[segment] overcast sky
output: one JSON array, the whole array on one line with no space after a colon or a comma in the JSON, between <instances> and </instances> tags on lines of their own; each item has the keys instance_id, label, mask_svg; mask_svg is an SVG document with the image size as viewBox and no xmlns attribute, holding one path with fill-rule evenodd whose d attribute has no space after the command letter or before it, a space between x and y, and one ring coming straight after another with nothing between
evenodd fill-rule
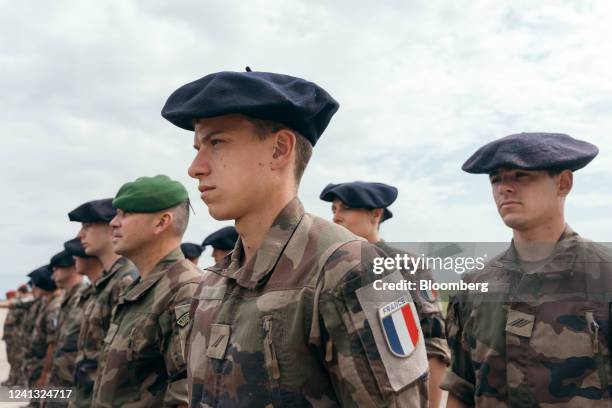
<instances>
[{"instance_id":1,"label":"overcast sky","mask_svg":"<svg viewBox=\"0 0 612 408\"><path fill-rule=\"evenodd\" d=\"M509 241L510 231L501 223L492 203L487 177L463 174L459 166L479 146L495 138L522 131L560 131L597 144L601 152L591 165L575 174L575 188L567 204L567 218L576 231L597 241L611 241L612 130L612 3L607 1L361 1L110 1L0 1L0 138L0 164L2 201L0 293L26 281L25 274L48 261L80 227L68 221L67 212L86 201L113 196L122 183L144 175L165 174L186 183L196 210L184 240L196 242L225 224L211 219L186 168L194 157L191 134L169 124L159 115L166 98L179 86L215 71L252 69L296 75L318 83L340 102L340 109L318 143L299 192L307 210L331 219L330 205L317 199L322 188L328 183L359 180L385 182L399 187L399 197L391 208L396 216L382 226L382 236L389 241ZM200 266L209 265L210 253L204 253Z\"/></svg>"}]
</instances>

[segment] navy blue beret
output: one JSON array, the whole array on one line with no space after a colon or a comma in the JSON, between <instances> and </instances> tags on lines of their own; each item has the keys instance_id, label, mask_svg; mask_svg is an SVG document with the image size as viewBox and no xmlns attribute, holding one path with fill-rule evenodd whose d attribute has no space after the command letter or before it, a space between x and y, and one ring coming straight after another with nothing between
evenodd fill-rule
<instances>
[{"instance_id":1,"label":"navy blue beret","mask_svg":"<svg viewBox=\"0 0 612 408\"><path fill-rule=\"evenodd\" d=\"M49 264L36 269L28 274L31 279L32 286L36 286L46 291L51 292L56 291L57 287L55 283L51 277L53 272Z\"/></svg>"},{"instance_id":2,"label":"navy blue beret","mask_svg":"<svg viewBox=\"0 0 612 408\"><path fill-rule=\"evenodd\" d=\"M115 207L113 207L111 198L95 200L84 203L68 214L70 221L89 223L100 222L110 222L114 217L116 213Z\"/></svg>"},{"instance_id":3,"label":"navy blue beret","mask_svg":"<svg viewBox=\"0 0 612 408\"><path fill-rule=\"evenodd\" d=\"M187 130L194 130L193 119L214 117L229 114L243 114L249 117L280 122L302 134L314 146L340 105L325 90L314 83L303 79L281 74L264 72L233 72L225 71L211 74L182 86L172 93L166 102L161 113L164 118L177 126Z\"/></svg>"},{"instance_id":4,"label":"navy blue beret","mask_svg":"<svg viewBox=\"0 0 612 408\"><path fill-rule=\"evenodd\" d=\"M181 249L186 259L193 259L198 258L201 254L204 248L201 246L197 244L193 243L182 243L181 245Z\"/></svg>"},{"instance_id":5,"label":"navy blue beret","mask_svg":"<svg viewBox=\"0 0 612 408\"><path fill-rule=\"evenodd\" d=\"M586 166L599 152L598 148L593 144L573 138L566 134L554 133L521 133L507 136L496 140L481 147L463 164L462 169L467 172L476 174L483 173L489 173L501 167L514 168L529 170L545 170L550 169L561 170L568 169L574 171Z\"/></svg>"},{"instance_id":6,"label":"navy blue beret","mask_svg":"<svg viewBox=\"0 0 612 408\"><path fill-rule=\"evenodd\" d=\"M233 250L234 247L238 238L238 234L234 226L227 226L229 227L224 227L206 237L202 243L202 247L211 246L216 249L223 250Z\"/></svg>"},{"instance_id":7,"label":"navy blue beret","mask_svg":"<svg viewBox=\"0 0 612 408\"><path fill-rule=\"evenodd\" d=\"M72 256L77 256L83 258L94 258L90 255L87 255L84 248L79 238L75 238L64 243L64 247L66 252Z\"/></svg>"},{"instance_id":8,"label":"navy blue beret","mask_svg":"<svg viewBox=\"0 0 612 408\"><path fill-rule=\"evenodd\" d=\"M376 183L356 181L352 182L335 184L328 184L323 190L320 195L320 199L330 202L337 198L349 207L356 208L364 208L368 209L383 208L384 210L380 223L392 217L394 215L386 208L396 200L398 193L397 188L383 183Z\"/></svg>"},{"instance_id":9,"label":"navy blue beret","mask_svg":"<svg viewBox=\"0 0 612 408\"><path fill-rule=\"evenodd\" d=\"M72 255L65 250L63 250L56 254L51 258L49 266L53 269L53 268L58 267L65 268L74 266L75 263Z\"/></svg>"}]
</instances>

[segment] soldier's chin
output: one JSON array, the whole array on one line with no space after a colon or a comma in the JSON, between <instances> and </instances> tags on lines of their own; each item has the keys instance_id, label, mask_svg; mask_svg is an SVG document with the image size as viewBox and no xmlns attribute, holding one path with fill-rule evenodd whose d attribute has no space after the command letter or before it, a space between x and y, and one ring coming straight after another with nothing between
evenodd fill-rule
<instances>
[{"instance_id":1,"label":"soldier's chin","mask_svg":"<svg viewBox=\"0 0 612 408\"><path fill-rule=\"evenodd\" d=\"M216 220L218 221L231 220L235 219L232 212L225 207L221 205L213 204L209 204L208 207L209 214Z\"/></svg>"},{"instance_id":2,"label":"soldier's chin","mask_svg":"<svg viewBox=\"0 0 612 408\"><path fill-rule=\"evenodd\" d=\"M515 230L521 230L524 226L526 224L526 220L522 217L516 214L506 214L506 215L502 217L504 224L508 227Z\"/></svg>"}]
</instances>

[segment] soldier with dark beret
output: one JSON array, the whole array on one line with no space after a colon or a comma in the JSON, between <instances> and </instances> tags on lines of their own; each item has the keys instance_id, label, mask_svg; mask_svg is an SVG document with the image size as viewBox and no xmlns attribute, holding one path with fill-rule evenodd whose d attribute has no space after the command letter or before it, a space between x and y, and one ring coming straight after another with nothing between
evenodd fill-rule
<instances>
[{"instance_id":1,"label":"soldier with dark beret","mask_svg":"<svg viewBox=\"0 0 612 408\"><path fill-rule=\"evenodd\" d=\"M192 243L181 243L181 250L185 257L187 259L196 265L198 264L199 258L204 248L198 244Z\"/></svg>"},{"instance_id":2,"label":"soldier with dark beret","mask_svg":"<svg viewBox=\"0 0 612 408\"><path fill-rule=\"evenodd\" d=\"M209 246L213 247L212 256L216 263L218 263L232 251L238 239L238 234L234 226L228 226L220 229L207 236L202 243L203 248Z\"/></svg>"},{"instance_id":3,"label":"soldier with dark beret","mask_svg":"<svg viewBox=\"0 0 612 408\"><path fill-rule=\"evenodd\" d=\"M401 255L415 256L392 246L381 239L379 230L380 224L394 216L388 208L397 198L398 192L396 187L384 183L356 181L336 184L328 184L319 195L322 200L332 203L333 222L346 228L350 231L376 245L384 251L390 257ZM450 360L450 353L445 337L445 327L439 299L435 298L431 291L412 291L423 334L429 362L429 369L428 392L430 406L439 406L442 394L439 387ZM405 279L414 281L415 279L433 281L433 276L429 270L419 269L413 274L406 274Z\"/></svg>"},{"instance_id":4,"label":"soldier with dark beret","mask_svg":"<svg viewBox=\"0 0 612 408\"><path fill-rule=\"evenodd\" d=\"M582 238L566 224L564 213L565 202L572 189L575 171L587 165L599 153L596 146L564 134L548 133L521 133L498 139L478 149L462 166L466 172L488 175L496 208L505 225L512 230L513 239L509 249L494 258L481 270L474 270L461 278L468 283L487 282L491 288L486 296L473 292L462 292L451 299L448 306L447 323L448 342L452 352L451 370L447 374L442 387L449 391L448 407L478 406L483 407L513 406L520 407L551 406L594 407L612 406L612 370L610 356L611 334L612 254L602 246Z\"/></svg>"},{"instance_id":5,"label":"soldier with dark beret","mask_svg":"<svg viewBox=\"0 0 612 408\"><path fill-rule=\"evenodd\" d=\"M93 407L110 407L127 406L154 407L187 406L186 364L183 355L186 331L190 321L189 308L202 274L194 264L186 260L180 248L181 239L187 227L189 218L189 202L187 192L181 183L163 175L152 177L142 177L122 185L112 202L118 213L110 222L113 233L113 245L115 252L130 259L137 267L140 275L121 295L113 313L110 327L104 340L104 346L93 394Z\"/></svg>"},{"instance_id":6,"label":"soldier with dark beret","mask_svg":"<svg viewBox=\"0 0 612 408\"><path fill-rule=\"evenodd\" d=\"M9 301L0 303L0 307L4 308L6 307L15 312L16 323L14 327L14 348L10 356L7 353L7 358L12 359L11 370L9 377L11 381L8 385L27 386L28 381L25 372L25 354L29 351L32 338L32 332L42 301L41 294L43 291L39 288L33 285L31 279L28 284L21 285L18 290L16 298ZM32 285L32 291L27 290Z\"/></svg>"},{"instance_id":7,"label":"soldier with dark beret","mask_svg":"<svg viewBox=\"0 0 612 408\"><path fill-rule=\"evenodd\" d=\"M74 378L75 362L77 355L77 341L81 323L82 311L77 305L83 291L88 287L75 266L75 252L80 252L82 247L72 251L74 243L70 243L66 249L53 257L51 263L53 270L52 278L56 284L63 292L58 318L56 344L50 365L48 381L44 382L46 386L56 388L66 388L74 386ZM44 407L68 407L68 401L46 401Z\"/></svg>"},{"instance_id":8,"label":"soldier with dark beret","mask_svg":"<svg viewBox=\"0 0 612 408\"><path fill-rule=\"evenodd\" d=\"M189 169L190 176L198 180L201 197L214 219L233 220L240 236L231 255L206 271L192 305L193 323L189 334L187 356L191 406L237 407L296 406L426 406L427 359L420 325L408 292L378 293L372 288L375 278L390 282L402 280L399 271L375 277L370 268L374 258L384 256L384 252L341 227L305 212L297 194L300 181L315 145L339 105L322 87L303 79L281 74L245 71L214 73L180 87L168 99L162 111L164 117L181 128L193 131L196 156ZM409 327L414 336L405 338L403 356L394 355L385 339L380 320L404 312L403 329Z\"/></svg>"},{"instance_id":9,"label":"soldier with dark beret","mask_svg":"<svg viewBox=\"0 0 612 408\"><path fill-rule=\"evenodd\" d=\"M78 339L75 375L74 407L89 408L92 404L91 398L106 334L110 326L112 311L124 289L136 279L138 273L133 263L115 252L112 243L112 230L108 222L117 214L111 198L87 201L71 211L68 216L71 221L82 223L77 239L67 242L64 247L75 256L77 272L87 276L92 284L79 297L77 307L82 313L82 317Z\"/></svg>"},{"instance_id":10,"label":"soldier with dark beret","mask_svg":"<svg viewBox=\"0 0 612 408\"><path fill-rule=\"evenodd\" d=\"M31 279L34 287L39 289L42 300L42 305L35 318L30 346L24 357L24 369L29 387L43 387L46 382L57 340L57 330L59 310L61 305L62 293L57 287L52 278L53 271L51 265L46 265L35 270L28 275ZM61 264L66 266L71 262L64 254L60 253L53 256L54 266Z\"/></svg>"}]
</instances>

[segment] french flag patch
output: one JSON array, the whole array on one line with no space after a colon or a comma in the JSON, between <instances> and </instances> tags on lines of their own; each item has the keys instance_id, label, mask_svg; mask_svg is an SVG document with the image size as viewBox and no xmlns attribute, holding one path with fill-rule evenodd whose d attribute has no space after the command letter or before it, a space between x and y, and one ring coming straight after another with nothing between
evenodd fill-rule
<instances>
[{"instance_id":1,"label":"french flag patch","mask_svg":"<svg viewBox=\"0 0 612 408\"><path fill-rule=\"evenodd\" d=\"M409 356L416 348L419 339L420 333L417 313L414 305L409 296L403 296L402 297L378 309L378 314L389 349L395 356L404 358Z\"/></svg>"}]
</instances>

